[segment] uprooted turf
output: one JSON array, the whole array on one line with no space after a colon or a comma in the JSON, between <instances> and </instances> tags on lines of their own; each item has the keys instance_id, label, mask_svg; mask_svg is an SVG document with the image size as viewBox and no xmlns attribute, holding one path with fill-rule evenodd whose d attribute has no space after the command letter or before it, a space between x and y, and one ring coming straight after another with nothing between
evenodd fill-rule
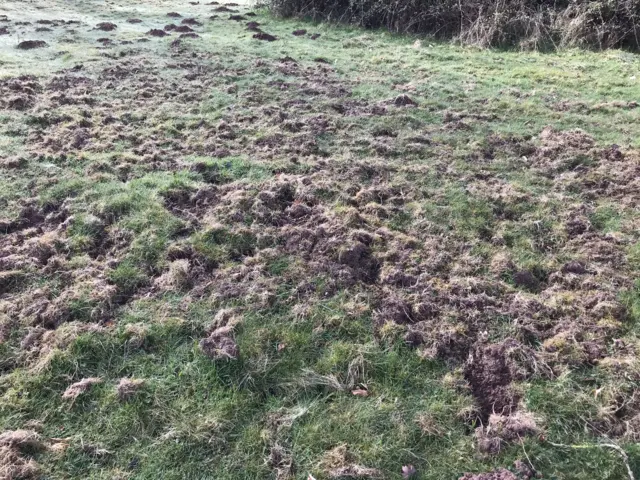
<instances>
[{"instance_id":1,"label":"uprooted turf","mask_svg":"<svg viewBox=\"0 0 640 480\"><path fill-rule=\"evenodd\" d=\"M543 54L473 50L404 37L276 20L246 7L152 1L102 4L88 1L24 3L8 0L0 12L0 396L0 476L59 478L340 478L509 479L523 478L620 479L640 467L639 323L640 307L639 179L640 91L637 56L623 52Z\"/></svg>"}]
</instances>

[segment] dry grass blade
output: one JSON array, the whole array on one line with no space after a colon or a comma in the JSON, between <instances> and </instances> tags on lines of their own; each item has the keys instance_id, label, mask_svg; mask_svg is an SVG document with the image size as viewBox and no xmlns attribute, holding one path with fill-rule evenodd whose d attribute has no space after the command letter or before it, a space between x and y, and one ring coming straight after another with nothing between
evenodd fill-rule
<instances>
[{"instance_id":1,"label":"dry grass blade","mask_svg":"<svg viewBox=\"0 0 640 480\"><path fill-rule=\"evenodd\" d=\"M614 450L621 458L626 468L628 477L629 480L635 480L635 476L633 471L629 463L629 459L627 454L622 447L618 445L610 443L588 444L580 444L572 445L556 443L550 441L546 441L551 445L561 448L576 449L580 450L583 449L604 448L608 448Z\"/></svg>"}]
</instances>

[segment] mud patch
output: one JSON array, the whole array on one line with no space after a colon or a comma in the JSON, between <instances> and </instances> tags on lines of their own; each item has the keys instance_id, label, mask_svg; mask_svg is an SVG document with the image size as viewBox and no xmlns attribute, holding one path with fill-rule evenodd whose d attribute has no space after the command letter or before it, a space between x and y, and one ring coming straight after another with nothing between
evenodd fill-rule
<instances>
[{"instance_id":1,"label":"mud patch","mask_svg":"<svg viewBox=\"0 0 640 480\"><path fill-rule=\"evenodd\" d=\"M479 405L482 421L486 422L493 413L508 415L516 409L520 396L511 389L511 383L514 379L505 353L510 342L506 341L502 343L476 347L472 353L464 369L464 375L471 387L472 393Z\"/></svg>"}]
</instances>

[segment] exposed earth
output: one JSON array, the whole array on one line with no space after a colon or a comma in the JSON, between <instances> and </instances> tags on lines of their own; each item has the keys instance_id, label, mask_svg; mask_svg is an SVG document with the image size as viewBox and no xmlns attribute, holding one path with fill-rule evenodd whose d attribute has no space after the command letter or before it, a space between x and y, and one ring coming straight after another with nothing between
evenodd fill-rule
<instances>
[{"instance_id":1,"label":"exposed earth","mask_svg":"<svg viewBox=\"0 0 640 480\"><path fill-rule=\"evenodd\" d=\"M626 52L541 54L474 50L412 38L276 19L248 4L163 1L4 0L0 16L0 478L256 478L593 479L622 479L640 470L639 322L640 318L640 154L638 58ZM625 456L601 443L620 445Z\"/></svg>"}]
</instances>

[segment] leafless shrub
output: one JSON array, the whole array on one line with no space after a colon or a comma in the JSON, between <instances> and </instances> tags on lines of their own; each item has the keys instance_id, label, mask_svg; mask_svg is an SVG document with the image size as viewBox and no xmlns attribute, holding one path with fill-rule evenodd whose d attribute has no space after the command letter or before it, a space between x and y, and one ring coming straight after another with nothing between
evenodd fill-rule
<instances>
[{"instance_id":1,"label":"leafless shrub","mask_svg":"<svg viewBox=\"0 0 640 480\"><path fill-rule=\"evenodd\" d=\"M441 38L455 38L465 43L488 47L516 46L526 49L546 49L569 46L576 46L601 49L622 47L639 48L638 21L640 17L640 0L622 0L615 2L599 0L370 0L264 0L276 13L285 16L309 17L313 19L354 23L363 27L384 28L397 32L423 33Z\"/></svg>"}]
</instances>

